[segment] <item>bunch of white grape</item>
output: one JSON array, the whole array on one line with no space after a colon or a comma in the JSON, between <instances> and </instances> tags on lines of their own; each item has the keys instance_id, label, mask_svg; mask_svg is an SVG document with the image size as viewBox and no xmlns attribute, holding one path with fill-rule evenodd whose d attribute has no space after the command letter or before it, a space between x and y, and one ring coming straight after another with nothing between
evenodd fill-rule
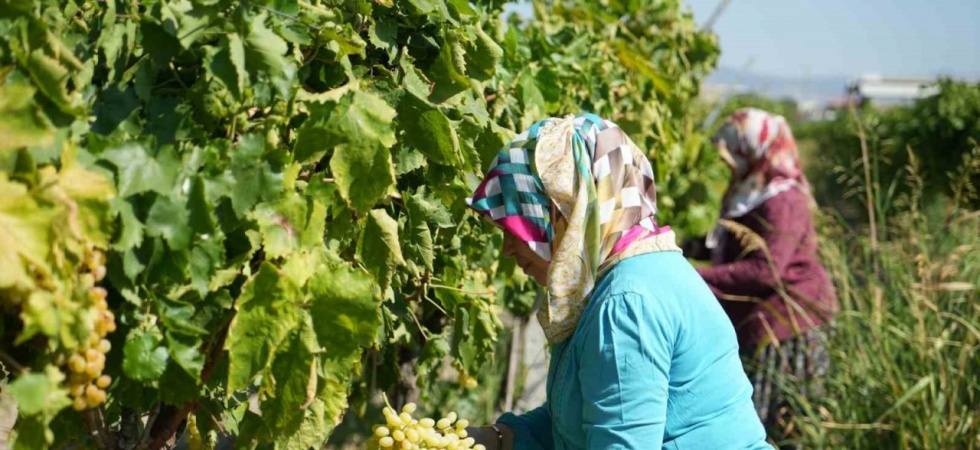
<instances>
[{"instance_id":1,"label":"bunch of white grape","mask_svg":"<svg viewBox=\"0 0 980 450\"><path fill-rule=\"evenodd\" d=\"M86 341L68 358L69 380L69 390L73 399L73 408L79 411L99 406L106 401L106 390L112 382L111 377L102 373L105 366L106 354L111 350L111 344L105 337L116 329L115 318L106 301L107 292L104 288L94 285L105 277L104 255L99 250L89 249L86 253L83 271L79 278L82 287L87 293L87 301L91 306L87 313L92 321L92 332Z\"/></svg>"},{"instance_id":2,"label":"bunch of white grape","mask_svg":"<svg viewBox=\"0 0 980 450\"><path fill-rule=\"evenodd\" d=\"M383 413L386 419L386 424L374 426L373 448L393 449L444 450L460 450L464 449L485 450L483 444L475 444L474 438L468 436L466 428L470 423L464 419L457 420L456 412L451 412L445 417L437 421L430 418L415 419L412 415L417 408L413 402L404 406L400 414L389 406L383 409Z\"/></svg>"}]
</instances>

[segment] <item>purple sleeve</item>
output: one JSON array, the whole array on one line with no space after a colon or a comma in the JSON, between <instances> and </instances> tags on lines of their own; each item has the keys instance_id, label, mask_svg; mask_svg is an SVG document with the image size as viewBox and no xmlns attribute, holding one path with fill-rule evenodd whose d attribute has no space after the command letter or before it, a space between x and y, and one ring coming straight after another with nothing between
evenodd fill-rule
<instances>
[{"instance_id":1,"label":"purple sleeve","mask_svg":"<svg viewBox=\"0 0 980 450\"><path fill-rule=\"evenodd\" d=\"M769 200L750 214L756 214L758 219L749 227L765 241L768 252L763 249L752 251L743 258L734 262L697 270L717 296L719 293L739 295L765 295L777 285L805 236L810 213L807 205L796 201L797 196L779 195Z\"/></svg>"}]
</instances>

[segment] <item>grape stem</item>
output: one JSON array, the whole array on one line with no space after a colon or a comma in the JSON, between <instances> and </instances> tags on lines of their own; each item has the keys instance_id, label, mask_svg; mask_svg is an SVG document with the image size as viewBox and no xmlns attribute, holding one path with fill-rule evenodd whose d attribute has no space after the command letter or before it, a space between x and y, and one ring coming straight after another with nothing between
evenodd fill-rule
<instances>
[{"instance_id":1,"label":"grape stem","mask_svg":"<svg viewBox=\"0 0 980 450\"><path fill-rule=\"evenodd\" d=\"M12 370L19 373L24 373L28 371L24 366L20 364L14 359L4 351L0 350L0 360L2 360L3 365Z\"/></svg>"},{"instance_id":2,"label":"grape stem","mask_svg":"<svg viewBox=\"0 0 980 450\"><path fill-rule=\"evenodd\" d=\"M106 430L103 412L101 407L87 409L83 414L83 420L87 428L95 437L96 443L100 449L111 449L116 448L116 440L114 435Z\"/></svg>"}]
</instances>

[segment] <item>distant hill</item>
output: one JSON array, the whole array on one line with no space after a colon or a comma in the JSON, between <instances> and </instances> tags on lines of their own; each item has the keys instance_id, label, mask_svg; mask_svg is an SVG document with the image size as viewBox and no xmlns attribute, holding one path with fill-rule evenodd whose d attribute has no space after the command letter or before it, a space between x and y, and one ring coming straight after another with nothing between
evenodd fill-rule
<instances>
[{"instance_id":1,"label":"distant hill","mask_svg":"<svg viewBox=\"0 0 980 450\"><path fill-rule=\"evenodd\" d=\"M801 101L811 101L822 102L844 96L846 92L846 85L851 79L844 76L825 76L805 78L801 77L784 77L758 74L753 72L725 67L719 67L705 81L706 89L711 89L712 85L720 85L732 88L737 87L739 91L754 92L768 97L779 98L789 97Z\"/></svg>"}]
</instances>

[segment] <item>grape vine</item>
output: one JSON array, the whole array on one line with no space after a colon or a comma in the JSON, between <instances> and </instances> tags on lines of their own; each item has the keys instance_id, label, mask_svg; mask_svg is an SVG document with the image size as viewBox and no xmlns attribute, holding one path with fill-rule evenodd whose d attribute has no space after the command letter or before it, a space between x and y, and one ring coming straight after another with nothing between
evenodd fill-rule
<instances>
[{"instance_id":1,"label":"grape vine","mask_svg":"<svg viewBox=\"0 0 980 450\"><path fill-rule=\"evenodd\" d=\"M443 363L448 359L457 388L473 388L493 357L501 305L527 315L533 294L511 262L497 260L498 234L466 210L464 200L490 158L516 131L543 116L589 109L618 121L654 158L666 205L684 198L698 206L664 218L681 230L703 231L712 204L700 176L717 168L698 152L704 139L685 103L696 97L700 80L713 66L718 50L713 37L698 31L677 0L638 6L635 2L533 2L539 20L504 19L502 1L393 0L149 0L0 0L0 363L18 412L12 448L36 449L71 443L102 448L172 448L183 429L199 449L211 446L219 435L244 447L319 448L348 410L359 415L379 390L389 392L401 402L445 382Z\"/></svg>"}]
</instances>

